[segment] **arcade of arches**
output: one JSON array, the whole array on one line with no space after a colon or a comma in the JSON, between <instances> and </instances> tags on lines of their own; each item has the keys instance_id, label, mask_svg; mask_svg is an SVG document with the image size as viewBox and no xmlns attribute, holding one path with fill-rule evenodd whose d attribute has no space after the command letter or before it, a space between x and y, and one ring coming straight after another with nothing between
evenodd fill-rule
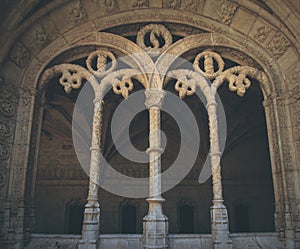
<instances>
[{"instance_id":1,"label":"arcade of arches","mask_svg":"<svg viewBox=\"0 0 300 249\"><path fill-rule=\"evenodd\" d=\"M109 0L29 0L25 1L5 1L1 2L0 98L0 248L9 249L61 248L100 249L200 248L211 249L277 248L300 249L300 117L300 54L300 6L297 0L280 1L276 0ZM137 197L113 193L108 188L114 185L130 192L131 184L112 179L107 189L98 183L110 179L101 168L100 152L116 172L135 178L147 178L147 195ZM175 95L178 103L185 103L193 115L199 137L191 137L194 131L185 130L183 135L179 121L163 108L168 102L168 93ZM121 126L113 140L112 119L119 106L139 92L143 92L142 111L138 112L127 127L126 120L120 120ZM180 152L185 135L190 140L185 149L180 169L191 168L174 188L167 188L166 177L157 173L170 171ZM136 162L122 155L116 145L129 146L123 141L128 131L130 141L136 149L147 152L150 162ZM92 98L83 104L87 110L74 122L75 110L84 88L90 90ZM79 154L72 138L78 131L83 152ZM199 142L195 160L190 160L193 138ZM199 184L199 177L207 169L212 176ZM82 167L81 155L88 159L88 168ZM226 142L222 140L222 123L225 123ZM180 106L173 105L174 112L180 113ZM185 122L185 127L192 127L192 122ZM161 128L163 135L153 132Z\"/></svg>"}]
</instances>

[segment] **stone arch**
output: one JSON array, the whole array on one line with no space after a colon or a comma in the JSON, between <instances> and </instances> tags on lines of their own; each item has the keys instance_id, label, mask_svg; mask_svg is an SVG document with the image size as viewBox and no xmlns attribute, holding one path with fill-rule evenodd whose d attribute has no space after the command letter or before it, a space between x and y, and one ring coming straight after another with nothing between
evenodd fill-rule
<instances>
[{"instance_id":1,"label":"stone arch","mask_svg":"<svg viewBox=\"0 0 300 249\"><path fill-rule=\"evenodd\" d=\"M159 16L152 16L147 12L146 12L141 9L134 10L136 11L127 10L126 14L127 18L124 18L123 15L119 14L118 9L113 13L107 16L88 16L79 22L74 22L73 31L75 32L67 32L70 34L62 36L55 37L55 41L48 45L45 50L51 50L51 54L53 52L53 48L63 47L66 43L71 43L75 44L74 40L82 40L85 32L82 30L101 30L116 25L116 17L120 19L117 20L124 24L141 21L161 21L183 23L183 22L192 27L199 27L210 32L219 33L232 38L232 40L239 40L240 46L238 47L244 47L245 43L250 43L246 40L253 40L253 38L246 33L242 34L235 31L228 32L226 24L218 23L207 18L205 13L201 18L201 22L196 22L195 20L199 14L199 13L190 12L188 18L181 18L180 20L176 20L175 15L178 11L176 7L168 9L168 5L165 5ZM20 39L15 39L17 42L15 46L24 50L25 54L27 44L17 41L22 39L22 35L25 31L29 33L34 31L35 27L32 23L36 17L31 21L27 21L27 27L20 29L17 33ZM37 51L30 51L30 55L26 56L30 58L25 58L25 62L34 57L38 60L33 59L35 63L46 62L42 51L36 46ZM274 21L266 11L260 7L262 17L270 22L272 21L277 29L278 25L278 21ZM63 2L56 1L49 10L54 12L54 7L59 9L66 8L65 3ZM253 17L253 10L258 7L253 3L249 4L243 3L241 7L243 7L250 11ZM43 15L45 11L42 7L38 16L41 20L49 18ZM283 33L279 35L284 41L285 34L289 35L285 29ZM271 62L271 66L274 62L272 60L267 62L266 59L263 64L266 65ZM256 49L260 46L256 43L254 47ZM285 45L288 49L291 45L290 43ZM283 82L279 78L275 81ZM287 48L283 48L284 53ZM217 18L214 14L213 19ZM120 10L125 7L119 7ZM50 15L55 15L54 13L50 13ZM32 72L32 67L30 67L30 71ZM232 5L236 8L239 6ZM236 27L232 27L234 31ZM76 33L76 35L72 35L72 33ZM97 22L94 21L97 17ZM234 20L229 19L234 23ZM278 71L276 68L274 72ZM184 9L184 6L180 7ZM263 46L261 49L265 49Z\"/></svg>"},{"instance_id":2,"label":"stone arch","mask_svg":"<svg viewBox=\"0 0 300 249\"><path fill-rule=\"evenodd\" d=\"M255 62L258 57L252 54L251 51L248 51L235 41L221 34L213 33L203 33L205 34L194 35L184 38L175 43L169 48L165 52L158 60L156 64L158 68L162 68L162 75L165 75L163 70L167 71L169 67L165 67L168 63L170 66L177 56L181 56L185 53L189 51L194 49L203 47L213 49L219 47L224 47L233 49L238 50L244 54L248 54L254 57ZM265 70L269 77L268 81L267 83L265 78L265 82L260 82L265 98L266 98L272 94L276 94L276 88L274 85L273 78L281 77L283 76L274 75L270 74L269 71L263 63L259 59L258 61L259 65ZM268 56L262 51L258 51L262 53L259 55L265 59L268 59ZM234 56L228 55L227 59L235 60ZM162 64L164 67L163 69Z\"/></svg>"},{"instance_id":3,"label":"stone arch","mask_svg":"<svg viewBox=\"0 0 300 249\"><path fill-rule=\"evenodd\" d=\"M63 27L59 31L60 35L42 49L38 48L31 51L27 48L31 41L21 37L26 32L30 33L30 30L36 28L33 24L36 20L46 18L44 14L53 11L60 11L58 6L63 7L65 1L55 1L51 8L42 8L36 16L30 20L25 18L27 23L20 26L15 37L12 37L9 42L5 43L4 48L12 47L12 53L16 50L21 51L22 58L18 58L17 65L16 62L9 62L15 59L15 56L6 54L2 58L6 57L3 68L10 73L14 72L14 76L9 76L4 72L4 79L10 84L14 82L18 85L30 89L21 99L17 118L20 123L16 129L16 133L21 134L20 138L15 138L13 153L15 154L20 150L25 156L22 162L16 158L11 159L12 170L11 175L11 187L16 173L23 175L22 186L25 186L28 156L29 150L25 147L30 145L31 126L33 122L34 109L33 104L36 97L35 87L38 81L36 76L41 74L48 62L49 53L57 55L69 46L76 46L82 44L86 41L97 39L97 35L95 31L93 39L83 30L99 30L114 26L119 22L128 23L143 21L156 21L160 22L165 21L182 23L183 22L195 27L196 26L212 32L211 39L223 36L231 37L233 46L237 44L244 52L253 54L253 58L256 58L255 53L258 47L250 31L242 30L240 34L233 26L237 11L241 9L238 5L238 10L233 11L232 16L229 21L225 20L225 25L221 18L220 24L216 21L219 17L215 15L210 18L203 14L204 5L195 10L189 10L187 6L169 6L160 5L142 6L146 9L132 10L136 8L128 4L129 8L125 7L127 2L119 6L116 11L112 11L109 6L101 5L105 8L104 12L109 14L109 16L88 16L74 22L69 28ZM270 55L273 49L266 53L262 53L257 57L257 61L260 61L269 77L270 82L274 85L271 89L276 89L270 97L265 102L266 110L273 118L268 121L270 127L275 123L282 122L279 120L282 113L287 110L290 116L290 110L284 107L280 107L281 113L278 113L277 108L279 104L274 103L279 93L284 92L289 88L293 88L293 86L282 85L290 78L289 73L294 71L300 63L298 51L292 55L297 45L285 28L283 32L278 31L280 27L280 23L272 18L263 10L256 5L251 3L251 8L247 5L245 1L241 1L241 7L251 11L260 10L259 20L270 26L280 39L284 43L280 53L274 56ZM280 155L280 158L274 156L273 162L279 161L283 164L285 157L286 151L282 152L281 148L285 146L279 142L275 142L285 135L279 128L274 128L273 137L269 139L274 146L271 150L276 154ZM159 14L150 14L150 10L156 10L163 7ZM273 172L282 171L285 169L277 165ZM286 63L279 62L279 60L287 60L288 56L292 56L290 60ZM267 49L268 44L264 44L259 50ZM15 193L17 190L12 187L9 193ZM183 15L180 21L177 17L179 13ZM252 17L256 18L255 13L250 13ZM234 30L232 31L228 29L229 24ZM61 34L65 32L69 34L63 35ZM201 21L196 19L201 17ZM75 28L76 24L80 26ZM70 31L74 31L75 35ZM249 37L250 41L246 41ZM265 65L269 65L268 69ZM31 102L28 106L28 101Z\"/></svg>"},{"instance_id":4,"label":"stone arch","mask_svg":"<svg viewBox=\"0 0 300 249\"><path fill-rule=\"evenodd\" d=\"M283 87L287 90L288 86L279 86L277 82L284 82L284 76L280 68L269 55L262 50L259 49L257 54L254 54L253 51L247 49L232 39L221 34L213 33L205 33L203 34L189 36L175 43L157 60L156 64L159 68L163 68L161 72L164 76L164 72L168 70L167 66L164 68L159 65L165 65L172 63L175 58L193 49L203 47L212 49L219 47L226 47L240 50L242 53L250 55L263 69L266 74L267 75L258 80L264 96L264 104L267 127L269 131L268 134L272 169L276 211L275 212L275 222L278 230L286 226L283 222L282 213L279 209L283 210L284 208L280 200L284 199L287 201L288 197L285 177L284 176L284 169L279 169L277 162L278 158L275 152L281 149L275 141L278 139L276 132L276 122L272 121L273 117L278 115L277 112L276 107L270 106L270 102L274 97L279 95ZM273 69L268 68L265 63L267 61L273 65ZM227 59L235 60L234 56L228 56ZM280 170L281 173L277 174ZM169 53L172 56L168 56Z\"/></svg>"}]
</instances>

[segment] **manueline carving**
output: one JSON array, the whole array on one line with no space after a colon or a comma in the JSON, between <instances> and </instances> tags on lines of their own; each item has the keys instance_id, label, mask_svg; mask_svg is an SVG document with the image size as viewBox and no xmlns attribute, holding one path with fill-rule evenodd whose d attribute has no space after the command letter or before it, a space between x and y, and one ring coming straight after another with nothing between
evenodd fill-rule
<instances>
[{"instance_id":1,"label":"manueline carving","mask_svg":"<svg viewBox=\"0 0 300 249\"><path fill-rule=\"evenodd\" d=\"M224 23L225 24L229 25L232 21L232 19L237 9L237 5L233 3L226 0L223 0L222 3L221 7L218 11L218 20Z\"/></svg>"},{"instance_id":2,"label":"manueline carving","mask_svg":"<svg viewBox=\"0 0 300 249\"><path fill-rule=\"evenodd\" d=\"M134 8L138 8L149 7L149 0L133 0L132 3L132 7Z\"/></svg>"},{"instance_id":3,"label":"manueline carving","mask_svg":"<svg viewBox=\"0 0 300 249\"><path fill-rule=\"evenodd\" d=\"M281 33L277 32L268 44L267 48L270 53L271 54L277 59L283 55L287 50L290 46L290 44L289 42Z\"/></svg>"}]
</instances>

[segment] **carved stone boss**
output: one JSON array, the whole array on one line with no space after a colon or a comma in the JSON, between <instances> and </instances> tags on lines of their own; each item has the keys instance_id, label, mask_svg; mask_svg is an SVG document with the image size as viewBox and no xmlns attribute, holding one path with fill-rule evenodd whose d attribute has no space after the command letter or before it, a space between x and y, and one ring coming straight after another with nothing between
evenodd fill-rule
<instances>
[{"instance_id":1,"label":"carved stone boss","mask_svg":"<svg viewBox=\"0 0 300 249\"><path fill-rule=\"evenodd\" d=\"M160 110L165 93L162 89L165 76L155 73L167 71L161 68L158 62L163 57L168 55L163 53L172 45L172 35L163 25L151 24L141 29L137 36L137 43L145 52L145 56L158 58L155 64L153 60L153 72L149 74L147 70L127 69L117 70L117 61L115 56L112 52L105 50L96 50L89 55L86 61L86 68L72 64L61 64L48 69L43 76L43 81L60 74L59 82L68 94L74 89L79 89L84 81L90 82L95 93L92 141L91 145L90 178L88 200L85 210L81 244L80 248L96 249L98 244L100 219L100 211L98 199L98 188L101 146L101 131L102 105L105 90L109 87L113 88L114 93L122 95L126 100L133 89L132 77L144 81L148 81L143 83L146 89L146 105L149 110L150 131L148 152L150 161L149 166L150 177L149 188L149 213L144 219L144 236L143 240L144 248L168 248L167 238L168 230L168 218L163 214L162 207L163 199L161 195L161 161L160 157L162 152L160 133ZM193 70L185 69L178 69L167 72L167 76L177 79L175 88L181 99L194 94L198 86L207 100L207 109L209 120L210 142L210 152L212 173L213 197L211 212L211 219L212 237L215 249L232 249L232 243L229 236L228 213L223 201L221 170L221 155L219 145L218 124L216 94L219 86L227 81L230 91L236 91L239 96L244 96L251 83L251 79L255 78L262 84L266 84L267 78L265 74L257 69L247 66L237 66L224 70L225 62L219 54L211 50L204 50L196 56L193 65ZM145 46L145 35L149 33L150 41L153 46ZM165 41L162 45L157 38L159 36ZM141 77L142 71L149 75ZM199 60L203 60L203 67L200 66Z\"/></svg>"}]
</instances>

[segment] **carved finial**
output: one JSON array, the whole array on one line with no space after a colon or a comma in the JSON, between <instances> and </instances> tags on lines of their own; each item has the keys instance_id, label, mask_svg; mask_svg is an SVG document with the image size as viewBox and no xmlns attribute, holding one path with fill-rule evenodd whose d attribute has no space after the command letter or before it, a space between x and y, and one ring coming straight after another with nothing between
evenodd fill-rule
<instances>
[{"instance_id":1,"label":"carved finial","mask_svg":"<svg viewBox=\"0 0 300 249\"><path fill-rule=\"evenodd\" d=\"M209 79L213 79L219 75L224 69L225 64L223 60L220 55L212 51L208 50L207 50L198 54L195 59L193 64L194 68L195 71L200 73ZM200 67L200 61L203 57L203 63L204 67L202 70ZM214 64L214 60L217 64L217 69L216 71Z\"/></svg>"},{"instance_id":2,"label":"carved finial","mask_svg":"<svg viewBox=\"0 0 300 249\"><path fill-rule=\"evenodd\" d=\"M108 51L102 50L96 50L89 55L86 61L86 64L89 71L93 74L98 77L102 77L113 71L116 68L117 64L116 58L113 53Z\"/></svg>"},{"instance_id":3,"label":"carved finial","mask_svg":"<svg viewBox=\"0 0 300 249\"><path fill-rule=\"evenodd\" d=\"M171 33L167 30L165 26L158 24L149 24L141 29L138 33L137 36L137 44L148 53L152 56L156 56L158 55L167 49L172 43L172 37ZM146 45L145 40L147 34L151 34L149 36L151 45ZM159 38L163 39L164 43L160 42Z\"/></svg>"}]
</instances>

